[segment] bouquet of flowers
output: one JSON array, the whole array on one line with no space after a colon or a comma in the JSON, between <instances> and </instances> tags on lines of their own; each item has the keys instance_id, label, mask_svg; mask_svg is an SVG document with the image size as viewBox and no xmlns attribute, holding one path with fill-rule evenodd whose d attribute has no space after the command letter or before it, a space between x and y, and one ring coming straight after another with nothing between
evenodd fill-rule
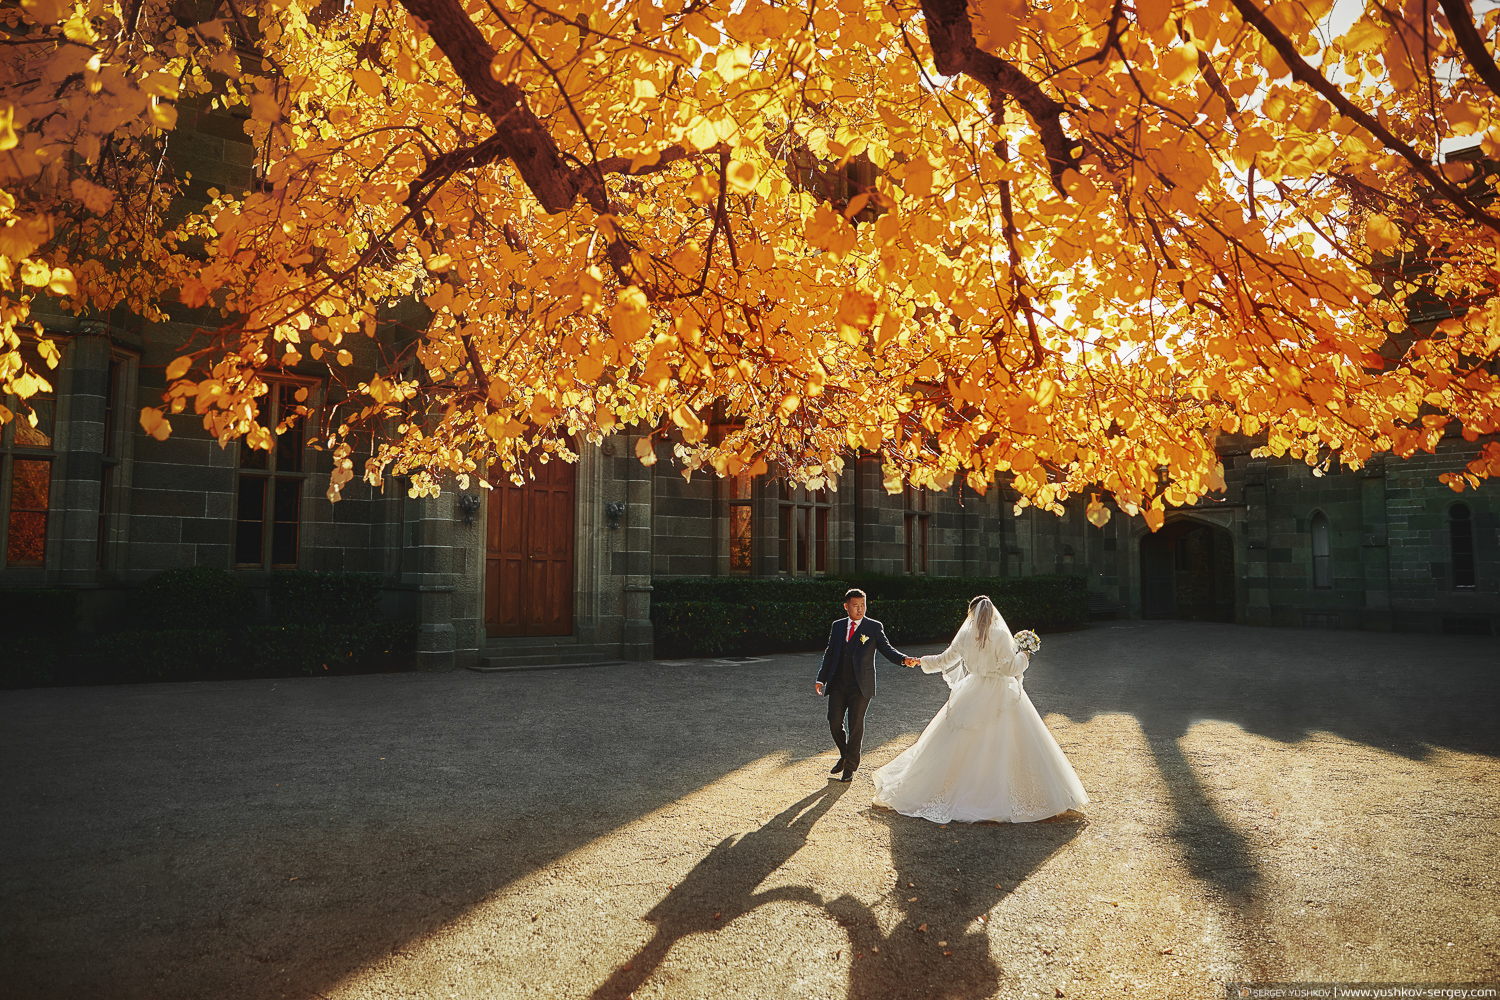
<instances>
[{"instance_id":1,"label":"bouquet of flowers","mask_svg":"<svg viewBox=\"0 0 1500 1000\"><path fill-rule=\"evenodd\" d=\"M1030 630L1023 630L1012 635L1018 651L1031 655L1039 651L1041 644L1038 635Z\"/></svg>"}]
</instances>

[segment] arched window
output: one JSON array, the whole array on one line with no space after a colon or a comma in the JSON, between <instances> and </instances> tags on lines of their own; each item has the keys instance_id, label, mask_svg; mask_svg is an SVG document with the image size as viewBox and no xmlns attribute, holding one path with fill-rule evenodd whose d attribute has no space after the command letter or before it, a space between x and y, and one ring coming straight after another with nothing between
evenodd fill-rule
<instances>
[{"instance_id":1,"label":"arched window","mask_svg":"<svg viewBox=\"0 0 1500 1000\"><path fill-rule=\"evenodd\" d=\"M1313 569L1313 584L1316 589L1330 589L1332 585L1331 558L1331 534L1328 518L1321 511L1312 517L1311 526Z\"/></svg>"},{"instance_id":2,"label":"arched window","mask_svg":"<svg viewBox=\"0 0 1500 1000\"><path fill-rule=\"evenodd\" d=\"M1456 503L1449 510L1449 530L1454 587L1471 588L1475 587L1475 567L1473 533L1473 524L1470 510L1466 504Z\"/></svg>"}]
</instances>

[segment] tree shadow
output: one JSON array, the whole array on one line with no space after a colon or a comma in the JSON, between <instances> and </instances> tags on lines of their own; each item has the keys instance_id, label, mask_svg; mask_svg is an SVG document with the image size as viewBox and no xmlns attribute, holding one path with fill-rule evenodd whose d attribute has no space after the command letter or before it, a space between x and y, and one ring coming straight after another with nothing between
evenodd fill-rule
<instances>
[{"instance_id":1,"label":"tree shadow","mask_svg":"<svg viewBox=\"0 0 1500 1000\"><path fill-rule=\"evenodd\" d=\"M847 894L826 905L846 929L855 956L850 967L849 1000L974 1000L995 996L1005 971L992 960L987 915L1088 825L1077 813L1038 823L994 823L941 825L872 807L870 816L889 827L892 861L896 871L889 898L902 915L888 933L882 933L875 913Z\"/></svg>"},{"instance_id":2,"label":"tree shadow","mask_svg":"<svg viewBox=\"0 0 1500 1000\"><path fill-rule=\"evenodd\" d=\"M812 827L852 786L839 782L833 782L793 804L755 830L737 839L725 838L644 917L656 926L652 938L591 995L597 1000L622 1000L650 978L675 944L690 935L715 932L759 906L776 901L797 901L820 907L825 904L821 895L808 887L781 887L756 894L754 889L789 861L806 843Z\"/></svg>"},{"instance_id":3,"label":"tree shadow","mask_svg":"<svg viewBox=\"0 0 1500 1000\"><path fill-rule=\"evenodd\" d=\"M1419 761L1438 749L1500 757L1500 728L1492 724L1500 708L1500 671L1495 670L1497 645L1490 639L1246 627L1211 623L1152 622L1101 628L1052 639L1048 653L1035 658L1025 684L1040 712L1059 712L1080 723L1102 714L1125 713L1136 718L1169 796L1176 821L1173 831L1189 872L1247 915L1258 913L1262 877L1248 841L1226 818L1203 783L1199 765L1186 759L1181 741L1197 723L1210 720L1229 722L1249 733L1290 745L1322 732Z\"/></svg>"},{"instance_id":4,"label":"tree shadow","mask_svg":"<svg viewBox=\"0 0 1500 1000\"><path fill-rule=\"evenodd\" d=\"M887 934L874 907L846 893L829 901L811 887L790 886L754 891L806 845L811 828L851 786L835 782L791 805L754 832L721 842L645 916L655 925L652 937L592 993L592 1000L624 1000L653 977L674 946L690 935L716 933L739 917L769 902L792 901L820 908L832 915L848 936L850 960L849 1000L976 1000L993 996L1003 974L992 958L985 916L1087 825L1076 813L1055 821L1025 824L976 824L950 828L880 809L870 809L871 818L888 826L895 876L887 897L902 916Z\"/></svg>"}]
</instances>

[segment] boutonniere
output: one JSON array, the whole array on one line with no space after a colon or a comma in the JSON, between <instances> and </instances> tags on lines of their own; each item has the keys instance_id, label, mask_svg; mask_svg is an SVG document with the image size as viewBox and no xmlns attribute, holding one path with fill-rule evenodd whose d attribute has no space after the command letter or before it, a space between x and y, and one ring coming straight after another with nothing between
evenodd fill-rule
<instances>
[{"instance_id":1,"label":"boutonniere","mask_svg":"<svg viewBox=\"0 0 1500 1000\"><path fill-rule=\"evenodd\" d=\"M869 637L862 634L858 637L862 644L869 642Z\"/></svg>"}]
</instances>

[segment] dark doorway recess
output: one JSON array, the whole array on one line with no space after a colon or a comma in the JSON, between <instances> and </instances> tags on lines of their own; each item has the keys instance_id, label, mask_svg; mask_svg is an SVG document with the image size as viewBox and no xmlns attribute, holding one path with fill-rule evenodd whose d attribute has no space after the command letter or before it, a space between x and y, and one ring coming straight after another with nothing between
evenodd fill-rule
<instances>
[{"instance_id":1,"label":"dark doorway recess","mask_svg":"<svg viewBox=\"0 0 1500 1000\"><path fill-rule=\"evenodd\" d=\"M1169 523L1160 530L1141 539L1142 611L1143 618L1228 622L1235 621L1235 590L1233 540L1228 531L1198 521L1181 520Z\"/></svg>"}]
</instances>

